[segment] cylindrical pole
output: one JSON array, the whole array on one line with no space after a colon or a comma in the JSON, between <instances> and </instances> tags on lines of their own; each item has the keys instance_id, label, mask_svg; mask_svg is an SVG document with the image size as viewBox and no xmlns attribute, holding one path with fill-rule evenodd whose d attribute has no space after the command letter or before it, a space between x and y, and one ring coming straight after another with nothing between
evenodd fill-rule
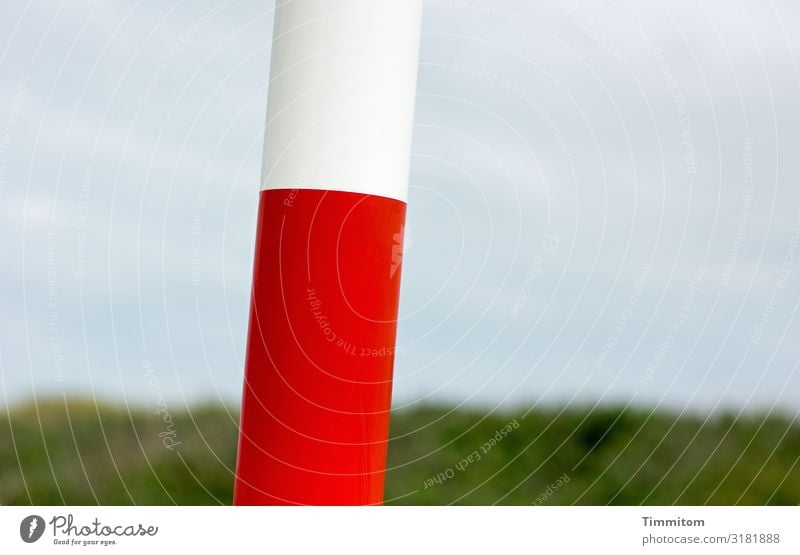
<instances>
[{"instance_id":1,"label":"cylindrical pole","mask_svg":"<svg viewBox=\"0 0 800 555\"><path fill-rule=\"evenodd\" d=\"M276 9L263 168L234 499L234 504L377 504L382 503L406 202L422 0L279 0Z\"/></svg>"}]
</instances>

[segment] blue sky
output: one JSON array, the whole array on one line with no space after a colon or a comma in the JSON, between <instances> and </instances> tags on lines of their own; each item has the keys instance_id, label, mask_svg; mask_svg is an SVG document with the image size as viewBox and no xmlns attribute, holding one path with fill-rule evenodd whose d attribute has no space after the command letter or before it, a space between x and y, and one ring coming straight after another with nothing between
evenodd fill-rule
<instances>
[{"instance_id":1,"label":"blue sky","mask_svg":"<svg viewBox=\"0 0 800 555\"><path fill-rule=\"evenodd\" d=\"M800 298L800 71L798 67L800 6L787 0L772 2L619 2L432 0L425 4L394 396L398 406L427 401L480 404L627 403L704 411L716 408L800 409L800 324L796 315ZM2 403L65 392L149 404L161 395L174 404L210 398L239 403L267 89L273 5L249 1L32 3L8 0L0 20L0 386Z\"/></svg>"}]
</instances>

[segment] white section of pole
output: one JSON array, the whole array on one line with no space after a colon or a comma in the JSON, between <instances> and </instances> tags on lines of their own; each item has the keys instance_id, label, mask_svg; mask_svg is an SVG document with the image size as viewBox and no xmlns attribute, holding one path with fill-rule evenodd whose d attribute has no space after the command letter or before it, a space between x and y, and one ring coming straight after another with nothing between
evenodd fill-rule
<instances>
[{"instance_id":1,"label":"white section of pole","mask_svg":"<svg viewBox=\"0 0 800 555\"><path fill-rule=\"evenodd\" d=\"M422 10L422 0L278 0L276 11L261 189L296 188L348 191L378 195L406 201Z\"/></svg>"}]
</instances>

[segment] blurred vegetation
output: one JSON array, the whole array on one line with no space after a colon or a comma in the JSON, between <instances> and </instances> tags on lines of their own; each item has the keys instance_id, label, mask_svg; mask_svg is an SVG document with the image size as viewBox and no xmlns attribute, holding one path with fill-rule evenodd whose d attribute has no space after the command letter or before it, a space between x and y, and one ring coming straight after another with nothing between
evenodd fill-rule
<instances>
[{"instance_id":1,"label":"blurred vegetation","mask_svg":"<svg viewBox=\"0 0 800 555\"><path fill-rule=\"evenodd\" d=\"M493 412L425 406L393 414L386 488L387 503L403 504L757 504L800 504L800 427L787 417L750 414L740 418L722 414L709 418L636 410L543 409L530 412ZM220 405L206 405L173 415L178 446L167 450L163 442L165 426L161 416L148 409L98 405L93 401L50 401L11 408L0 417L0 504L227 504L231 503L237 432L237 412Z\"/></svg>"}]
</instances>

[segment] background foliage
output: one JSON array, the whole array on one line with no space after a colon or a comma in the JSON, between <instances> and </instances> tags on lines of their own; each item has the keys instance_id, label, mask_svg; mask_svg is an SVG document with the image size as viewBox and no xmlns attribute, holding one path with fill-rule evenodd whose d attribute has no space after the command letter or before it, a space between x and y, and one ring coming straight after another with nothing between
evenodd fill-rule
<instances>
[{"instance_id":1,"label":"background foliage","mask_svg":"<svg viewBox=\"0 0 800 555\"><path fill-rule=\"evenodd\" d=\"M387 503L416 504L795 504L800 503L800 428L791 418L780 416L718 414L710 418L614 408L580 409L491 412L425 406L393 414L386 492ZM98 405L93 401L51 400L12 408L0 417L0 504L231 504L238 415L222 405L207 405L172 415L177 447L167 450L159 436L166 429L161 416L148 409ZM499 431L515 421L519 426L492 442Z\"/></svg>"}]
</instances>

